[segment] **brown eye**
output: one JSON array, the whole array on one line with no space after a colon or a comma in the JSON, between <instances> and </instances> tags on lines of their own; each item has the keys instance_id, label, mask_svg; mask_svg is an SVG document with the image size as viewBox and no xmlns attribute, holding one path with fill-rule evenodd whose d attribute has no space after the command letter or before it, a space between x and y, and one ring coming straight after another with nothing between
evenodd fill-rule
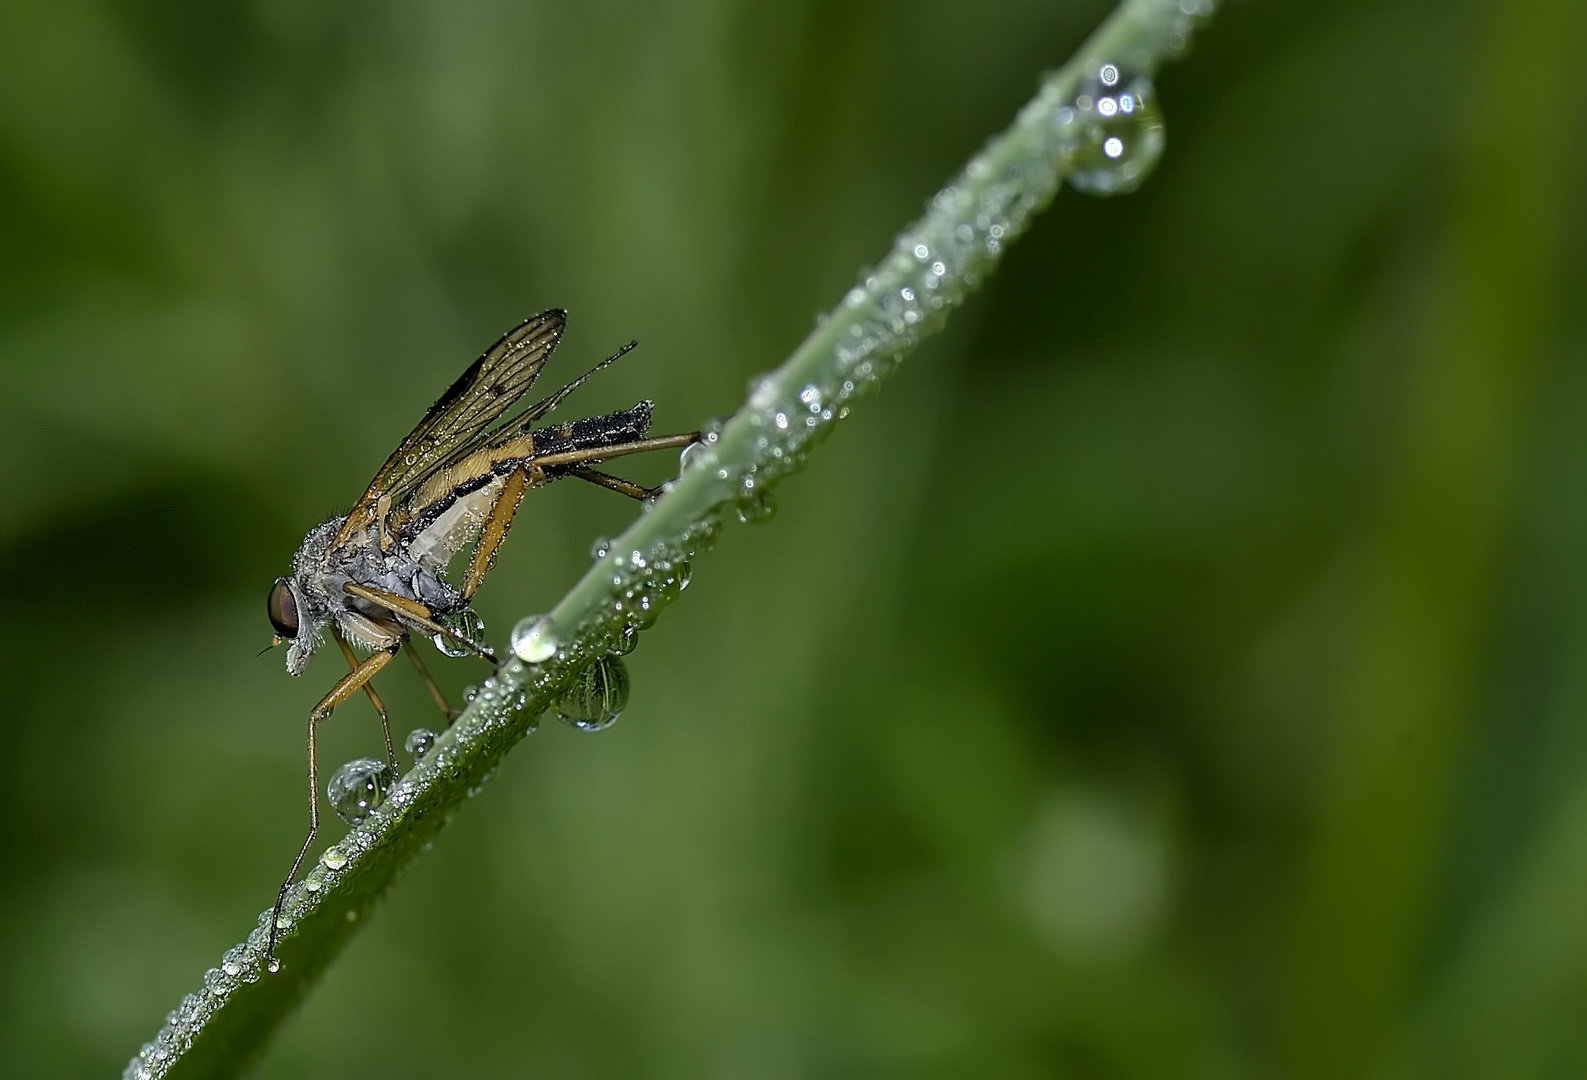
<instances>
[{"instance_id":1,"label":"brown eye","mask_svg":"<svg viewBox=\"0 0 1587 1080\"><path fill-rule=\"evenodd\" d=\"M270 623L281 637L292 639L296 637L299 629L299 621L296 603L286 579L278 577L272 587L267 600L267 612Z\"/></svg>"}]
</instances>

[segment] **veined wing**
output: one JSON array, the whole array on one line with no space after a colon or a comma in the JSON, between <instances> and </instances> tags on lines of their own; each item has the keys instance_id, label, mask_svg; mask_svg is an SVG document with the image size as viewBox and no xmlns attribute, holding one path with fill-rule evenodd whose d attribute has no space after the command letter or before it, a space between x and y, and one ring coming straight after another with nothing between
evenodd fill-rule
<instances>
[{"instance_id":1,"label":"veined wing","mask_svg":"<svg viewBox=\"0 0 1587 1080\"><path fill-rule=\"evenodd\" d=\"M651 420L652 404L646 400L629 409L601 416L589 417L523 433L508 430L506 435L496 437L463 459L438 468L386 516L387 527L399 542L406 542L411 556L433 569L443 568L460 549L478 536L498 498L503 496L511 474L527 468L526 481L532 488L569 471L567 464L544 472L534 467L535 458L575 451L597 452L604 448L623 448L645 438ZM515 507L525 488L520 486L512 501Z\"/></svg>"},{"instance_id":2,"label":"veined wing","mask_svg":"<svg viewBox=\"0 0 1587 1080\"><path fill-rule=\"evenodd\" d=\"M637 347L638 342L634 340L552 394L541 400L493 430L482 430L473 438L459 443L439 465L454 469L469 459L478 458L480 451L498 448L520 439L529 433L534 424L557 407L560 403L594 376ZM460 475L466 475L466 468Z\"/></svg>"},{"instance_id":3,"label":"veined wing","mask_svg":"<svg viewBox=\"0 0 1587 1080\"><path fill-rule=\"evenodd\" d=\"M331 545L337 548L365 530L391 506L420 485L428 475L448 460L458 448L474 441L528 390L557 344L565 326L565 311L554 309L529 318L501 338L477 360L440 397L379 470Z\"/></svg>"}]
</instances>

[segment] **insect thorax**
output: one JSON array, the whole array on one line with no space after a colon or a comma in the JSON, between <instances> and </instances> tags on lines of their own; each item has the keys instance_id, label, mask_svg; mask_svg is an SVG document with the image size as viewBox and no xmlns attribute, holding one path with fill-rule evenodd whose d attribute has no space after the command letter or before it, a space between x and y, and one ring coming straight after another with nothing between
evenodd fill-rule
<instances>
[{"instance_id":1,"label":"insect thorax","mask_svg":"<svg viewBox=\"0 0 1587 1080\"><path fill-rule=\"evenodd\" d=\"M369 617L389 624L394 619L389 611L345 593L343 586L349 582L384 591L422 604L437 616L451 613L467 605L458 592L433 571L421 565L410 554L405 543L392 543L390 551L382 551L373 529L333 549L332 543L346 518L336 516L310 531L294 558L292 581L306 619L301 641L306 644L305 653L312 651L328 623L334 620L345 634L364 647L381 647L384 643L373 640L361 629Z\"/></svg>"}]
</instances>

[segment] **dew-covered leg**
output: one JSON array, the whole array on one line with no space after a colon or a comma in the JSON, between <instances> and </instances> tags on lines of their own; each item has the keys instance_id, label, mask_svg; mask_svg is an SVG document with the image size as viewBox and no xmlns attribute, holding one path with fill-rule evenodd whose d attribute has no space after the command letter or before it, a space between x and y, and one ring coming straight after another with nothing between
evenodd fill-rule
<instances>
[{"instance_id":1,"label":"dew-covered leg","mask_svg":"<svg viewBox=\"0 0 1587 1080\"><path fill-rule=\"evenodd\" d=\"M574 449L539 455L529 460L531 464L543 469L551 469L569 465L578 465L599 462L609 458L669 449L681 449L702 439L698 432L648 438L613 444Z\"/></svg>"},{"instance_id":2,"label":"dew-covered leg","mask_svg":"<svg viewBox=\"0 0 1587 1080\"><path fill-rule=\"evenodd\" d=\"M385 744L388 763L395 769L397 764L387 710L370 680L364 684L363 689L371 702L380 719ZM356 671L359 663L351 648L340 631L332 624L332 633L351 670Z\"/></svg>"},{"instance_id":3,"label":"dew-covered leg","mask_svg":"<svg viewBox=\"0 0 1587 1080\"><path fill-rule=\"evenodd\" d=\"M272 911L267 960L272 971L277 967L274 952L279 932L280 913L288 890L296 877L302 862L317 836L319 826L317 752L317 726L332 710L359 690L394 657L396 649L394 645L390 650L377 651L358 665L326 694L310 713L307 732L308 782L310 816L309 832L278 892L278 896Z\"/></svg>"},{"instance_id":4,"label":"dew-covered leg","mask_svg":"<svg viewBox=\"0 0 1587 1080\"><path fill-rule=\"evenodd\" d=\"M410 639L405 639L403 651L408 655L414 666L446 720L447 726L451 725L457 713L451 709L443 693L433 679L419 655L418 650Z\"/></svg>"},{"instance_id":5,"label":"dew-covered leg","mask_svg":"<svg viewBox=\"0 0 1587 1080\"><path fill-rule=\"evenodd\" d=\"M661 494L661 488L647 488L627 480L587 467L573 470L570 475L607 489L612 490L636 500L644 500Z\"/></svg>"},{"instance_id":6,"label":"dew-covered leg","mask_svg":"<svg viewBox=\"0 0 1587 1080\"><path fill-rule=\"evenodd\" d=\"M492 506L479 539L475 545L461 592L464 601L471 599L493 565L498 549L510 528L517 509L528 486L529 476L526 469L516 469L506 477L501 493Z\"/></svg>"},{"instance_id":7,"label":"dew-covered leg","mask_svg":"<svg viewBox=\"0 0 1587 1080\"><path fill-rule=\"evenodd\" d=\"M415 601L378 589L346 581L343 585L344 592L383 607L431 633L445 636L494 665L499 663L493 652L487 648L471 641L451 628L443 626L431 618L429 609Z\"/></svg>"}]
</instances>

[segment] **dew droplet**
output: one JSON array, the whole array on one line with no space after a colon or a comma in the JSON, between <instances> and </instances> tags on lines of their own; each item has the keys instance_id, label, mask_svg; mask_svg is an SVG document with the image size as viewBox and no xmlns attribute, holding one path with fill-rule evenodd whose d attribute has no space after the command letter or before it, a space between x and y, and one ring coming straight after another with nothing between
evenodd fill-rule
<instances>
[{"instance_id":1,"label":"dew droplet","mask_svg":"<svg viewBox=\"0 0 1587 1080\"><path fill-rule=\"evenodd\" d=\"M330 870L337 870L345 866L348 860L346 853L338 846L332 845L322 855L320 861Z\"/></svg>"},{"instance_id":2,"label":"dew droplet","mask_svg":"<svg viewBox=\"0 0 1587 1080\"><path fill-rule=\"evenodd\" d=\"M465 704L472 702L479 693L479 687L471 684L464 687L461 693L461 698Z\"/></svg>"},{"instance_id":3,"label":"dew droplet","mask_svg":"<svg viewBox=\"0 0 1587 1080\"><path fill-rule=\"evenodd\" d=\"M427 728L419 727L410 732L404 743L405 749L413 758L417 762L423 759L433 748L437 738L436 733Z\"/></svg>"},{"instance_id":4,"label":"dew droplet","mask_svg":"<svg viewBox=\"0 0 1587 1080\"><path fill-rule=\"evenodd\" d=\"M605 558L610 551L612 542L610 539L604 536L597 536L592 542L590 550L590 555L592 559L597 560Z\"/></svg>"},{"instance_id":5,"label":"dew droplet","mask_svg":"<svg viewBox=\"0 0 1587 1080\"><path fill-rule=\"evenodd\" d=\"M683 449L680 454L680 473L686 473L696 468L706 467L715 462L715 454L707 443L702 441L690 444Z\"/></svg>"},{"instance_id":6,"label":"dew droplet","mask_svg":"<svg viewBox=\"0 0 1587 1080\"><path fill-rule=\"evenodd\" d=\"M738 519L741 523L758 525L770 522L775 515L776 509L775 500L770 490L763 488L756 488L736 502L735 507Z\"/></svg>"},{"instance_id":7,"label":"dew droplet","mask_svg":"<svg viewBox=\"0 0 1587 1080\"><path fill-rule=\"evenodd\" d=\"M626 626L616 635L612 645L615 654L624 655L632 652L637 645L639 634L638 628L631 626Z\"/></svg>"},{"instance_id":8,"label":"dew droplet","mask_svg":"<svg viewBox=\"0 0 1587 1080\"><path fill-rule=\"evenodd\" d=\"M1102 197L1133 191L1146 179L1160 158L1165 144L1165 128L1157 102L1156 92L1150 80L1142 76L1120 86L1124 79L1117 64L1103 64L1097 77L1083 83L1071 107L1058 110L1060 121L1071 133L1063 142L1069 161L1068 183L1077 190Z\"/></svg>"},{"instance_id":9,"label":"dew droplet","mask_svg":"<svg viewBox=\"0 0 1587 1080\"><path fill-rule=\"evenodd\" d=\"M581 670L572 685L556 702L555 707L562 721L585 731L600 731L610 726L617 720L629 699L630 685L626 667L619 656L609 655L598 659Z\"/></svg>"},{"instance_id":10,"label":"dew droplet","mask_svg":"<svg viewBox=\"0 0 1587 1080\"><path fill-rule=\"evenodd\" d=\"M464 639L477 645L483 646L485 625L482 618L471 608L464 608L459 611L437 616L435 621L448 628ZM445 655L456 658L474 655L473 651L450 636L437 633L431 636L436 649Z\"/></svg>"},{"instance_id":11,"label":"dew droplet","mask_svg":"<svg viewBox=\"0 0 1587 1080\"><path fill-rule=\"evenodd\" d=\"M205 987L213 996L224 997L236 988L234 978L219 968L208 968L205 973L203 979Z\"/></svg>"},{"instance_id":12,"label":"dew droplet","mask_svg":"<svg viewBox=\"0 0 1587 1080\"><path fill-rule=\"evenodd\" d=\"M346 763L336 769L327 783L326 792L327 799L333 810L346 822L353 825L360 823L383 799L386 791L395 779L394 771L388 763L372 758L360 758Z\"/></svg>"},{"instance_id":13,"label":"dew droplet","mask_svg":"<svg viewBox=\"0 0 1587 1080\"><path fill-rule=\"evenodd\" d=\"M546 616L527 616L519 621L513 628L510 639L513 652L520 659L528 663L539 663L553 656L559 647L552 620Z\"/></svg>"}]
</instances>

